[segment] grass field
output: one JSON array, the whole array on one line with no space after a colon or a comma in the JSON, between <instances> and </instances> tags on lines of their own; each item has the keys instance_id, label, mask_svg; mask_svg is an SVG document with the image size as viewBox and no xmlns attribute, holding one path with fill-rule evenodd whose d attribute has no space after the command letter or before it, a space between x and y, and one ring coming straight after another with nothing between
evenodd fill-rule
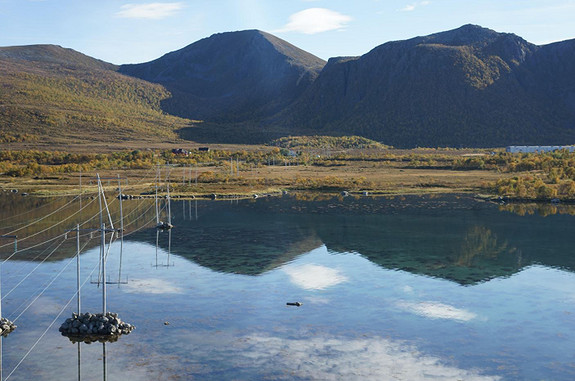
<instances>
[{"instance_id":1,"label":"grass field","mask_svg":"<svg viewBox=\"0 0 575 381\"><path fill-rule=\"evenodd\" d=\"M512 175L495 170L453 170L448 164L462 158L487 155L485 150L366 150L349 149L326 152L308 152L309 161L304 164L296 158L282 157L256 162L247 160L229 161L221 159L208 163L181 163L169 167L169 180L173 197L210 197L213 193L222 196L251 196L288 191L308 191L338 193L344 191L360 194L367 192L372 195L448 193L478 193L483 191L486 184ZM21 192L37 195L67 195L80 193L80 183L83 192L96 192L95 177L97 173L104 179L103 183L112 192L118 187L117 177L122 178L123 193L138 195L154 193L156 180L156 169L151 167L144 169L96 169L82 172L61 173L48 176L0 177L0 186L5 190L17 189ZM230 156L242 151L244 156L251 152L264 153L272 152L273 148L268 146L241 146L220 145L209 148L228 152ZM165 189L168 167L163 166L161 170L161 188ZM437 164L425 166L420 164L422 159ZM171 144L160 148L175 147Z\"/></svg>"}]
</instances>

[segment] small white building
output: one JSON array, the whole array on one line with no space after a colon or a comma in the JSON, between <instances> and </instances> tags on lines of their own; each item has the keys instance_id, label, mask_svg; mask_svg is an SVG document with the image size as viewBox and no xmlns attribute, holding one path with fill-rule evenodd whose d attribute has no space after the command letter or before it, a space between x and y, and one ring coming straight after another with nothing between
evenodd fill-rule
<instances>
[{"instance_id":1,"label":"small white building","mask_svg":"<svg viewBox=\"0 0 575 381\"><path fill-rule=\"evenodd\" d=\"M575 146L508 146L506 148L506 152L513 153L538 153L549 152L566 149L570 152L575 152Z\"/></svg>"}]
</instances>

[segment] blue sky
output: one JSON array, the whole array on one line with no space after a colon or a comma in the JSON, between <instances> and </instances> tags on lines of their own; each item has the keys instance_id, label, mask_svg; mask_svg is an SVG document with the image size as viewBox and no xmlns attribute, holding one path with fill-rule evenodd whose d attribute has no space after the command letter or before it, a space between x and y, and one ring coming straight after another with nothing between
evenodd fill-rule
<instances>
[{"instance_id":1,"label":"blue sky","mask_svg":"<svg viewBox=\"0 0 575 381\"><path fill-rule=\"evenodd\" d=\"M575 38L575 0L315 0L171 0L167 1L107 0L0 0L0 46L24 45L46 43L60 45L115 64L146 62L218 32L260 28L324 59L336 56L353 56L360 55L385 42L410 38L456 28L469 22L499 31L514 33L533 43L542 44Z\"/></svg>"}]
</instances>

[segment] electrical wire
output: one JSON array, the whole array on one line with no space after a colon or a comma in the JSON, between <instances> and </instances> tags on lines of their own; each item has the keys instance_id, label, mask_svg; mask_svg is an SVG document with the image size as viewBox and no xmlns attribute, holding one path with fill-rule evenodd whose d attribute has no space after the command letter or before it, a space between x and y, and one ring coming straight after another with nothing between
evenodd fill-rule
<instances>
[{"instance_id":1,"label":"electrical wire","mask_svg":"<svg viewBox=\"0 0 575 381\"><path fill-rule=\"evenodd\" d=\"M50 213L18 229L16 229L4 234L5 235L13 235L17 232L23 229L33 225L43 220L64 209L74 202L79 196L77 196L71 200L67 203L61 207Z\"/></svg>"},{"instance_id":2,"label":"electrical wire","mask_svg":"<svg viewBox=\"0 0 575 381\"><path fill-rule=\"evenodd\" d=\"M24 277L8 292L6 294L2 295L2 300L6 298L9 295L19 286L38 269L42 264L58 250L65 241L67 239L64 239L40 262Z\"/></svg>"},{"instance_id":3,"label":"electrical wire","mask_svg":"<svg viewBox=\"0 0 575 381\"><path fill-rule=\"evenodd\" d=\"M90 204L95 201L93 199L91 202L86 205L81 209L80 209L71 215L48 227L31 235L19 240L19 242L27 240L33 237L43 233L61 224L70 219L90 205ZM6 244L1 246L0 247L1 248L5 247L11 244Z\"/></svg>"},{"instance_id":4,"label":"electrical wire","mask_svg":"<svg viewBox=\"0 0 575 381\"><path fill-rule=\"evenodd\" d=\"M42 255L52 246L50 245L38 253L35 257L28 261L26 262L34 262ZM5 280L14 278L21 273L18 271L13 271L10 277L6 278L3 274L2 278ZM23 269L26 266L22 266Z\"/></svg>"},{"instance_id":5,"label":"electrical wire","mask_svg":"<svg viewBox=\"0 0 575 381\"><path fill-rule=\"evenodd\" d=\"M47 289L42 286L40 286L36 291L32 293L32 295L22 302L19 306L14 309L15 312L11 315L9 316L12 316L32 299L36 293L43 289L42 293L43 292ZM90 238L88 241L86 241L80 250L80 252L84 250L91 240Z\"/></svg>"},{"instance_id":6,"label":"electrical wire","mask_svg":"<svg viewBox=\"0 0 575 381\"><path fill-rule=\"evenodd\" d=\"M19 367L25 360L38 344L41 340L46 334L53 326L74 299L78 294L78 289L68 301L53 320L51 323L26 353L10 373L6 377L4 380L8 380L12 375ZM81 288L87 283L88 277L82 284L80 288ZM97 266L94 267L89 275L91 276L94 272Z\"/></svg>"}]
</instances>

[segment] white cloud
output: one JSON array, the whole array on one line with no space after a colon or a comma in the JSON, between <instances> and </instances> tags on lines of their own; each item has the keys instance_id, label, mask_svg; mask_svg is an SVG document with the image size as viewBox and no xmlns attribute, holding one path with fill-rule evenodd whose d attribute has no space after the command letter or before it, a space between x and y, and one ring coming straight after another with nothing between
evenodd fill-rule
<instances>
[{"instance_id":1,"label":"white cloud","mask_svg":"<svg viewBox=\"0 0 575 381\"><path fill-rule=\"evenodd\" d=\"M281 29L274 31L275 33L288 32L297 32L307 34L314 34L334 30L343 30L352 19L351 17L326 8L310 8L293 14L289 18L289 22Z\"/></svg>"},{"instance_id":2,"label":"white cloud","mask_svg":"<svg viewBox=\"0 0 575 381\"><path fill-rule=\"evenodd\" d=\"M127 4L122 6L120 11L116 13L116 16L124 18L153 19L162 19L171 16L175 14L185 6L182 2L177 2L175 3L158 3L136 4Z\"/></svg>"},{"instance_id":3,"label":"white cloud","mask_svg":"<svg viewBox=\"0 0 575 381\"><path fill-rule=\"evenodd\" d=\"M477 315L469 311L457 308L446 304L430 302L421 302L417 303L407 302L398 302L398 307L406 311L425 317L433 319L446 319L459 321L463 322L475 319Z\"/></svg>"},{"instance_id":4,"label":"white cloud","mask_svg":"<svg viewBox=\"0 0 575 381\"><path fill-rule=\"evenodd\" d=\"M146 279L148 280L131 279L128 284L124 286L125 291L130 293L151 294L179 294L184 293L182 289L164 280L160 279Z\"/></svg>"},{"instance_id":5,"label":"white cloud","mask_svg":"<svg viewBox=\"0 0 575 381\"><path fill-rule=\"evenodd\" d=\"M290 266L283 269L284 273L288 274L292 283L301 288L308 290L322 290L347 281L349 279L338 270L319 265L311 264L305 264L307 265L295 266Z\"/></svg>"},{"instance_id":6,"label":"white cloud","mask_svg":"<svg viewBox=\"0 0 575 381\"><path fill-rule=\"evenodd\" d=\"M423 1L422 1L414 3L408 5L398 10L402 11L407 12L413 11L417 8L422 6L426 6L430 4L432 2L430 1L425 0Z\"/></svg>"}]
</instances>

